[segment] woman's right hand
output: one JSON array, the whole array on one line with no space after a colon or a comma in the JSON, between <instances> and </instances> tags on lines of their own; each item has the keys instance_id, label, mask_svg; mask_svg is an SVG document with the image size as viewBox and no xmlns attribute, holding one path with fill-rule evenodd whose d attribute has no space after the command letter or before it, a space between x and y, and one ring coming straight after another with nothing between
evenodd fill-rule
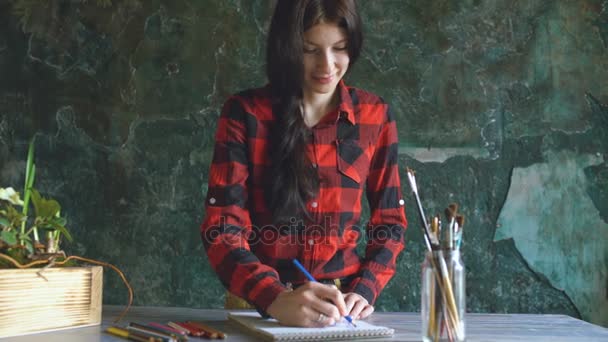
<instances>
[{"instance_id":1,"label":"woman's right hand","mask_svg":"<svg viewBox=\"0 0 608 342\"><path fill-rule=\"evenodd\" d=\"M285 291L279 294L268 308L267 311L269 315L278 320L280 324L291 326L314 327L319 327L331 325L339 321L343 316L347 314L343 294L334 286L325 285L317 282L309 282L292 291Z\"/></svg>"}]
</instances>

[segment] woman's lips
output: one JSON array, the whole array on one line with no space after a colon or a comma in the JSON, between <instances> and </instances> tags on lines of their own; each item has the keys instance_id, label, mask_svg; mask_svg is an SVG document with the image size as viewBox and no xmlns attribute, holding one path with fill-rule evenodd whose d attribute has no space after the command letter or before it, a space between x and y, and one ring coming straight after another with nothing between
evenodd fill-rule
<instances>
[{"instance_id":1,"label":"woman's lips","mask_svg":"<svg viewBox=\"0 0 608 342\"><path fill-rule=\"evenodd\" d=\"M324 76L316 77L318 76L313 76L313 79L317 82L321 84L328 84L332 82L334 77L332 76Z\"/></svg>"}]
</instances>

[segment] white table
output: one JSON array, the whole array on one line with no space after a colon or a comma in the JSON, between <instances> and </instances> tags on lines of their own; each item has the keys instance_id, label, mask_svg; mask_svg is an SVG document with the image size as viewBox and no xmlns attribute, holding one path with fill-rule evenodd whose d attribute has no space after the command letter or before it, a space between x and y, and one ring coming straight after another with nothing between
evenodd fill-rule
<instances>
[{"instance_id":1,"label":"white table","mask_svg":"<svg viewBox=\"0 0 608 342\"><path fill-rule=\"evenodd\" d=\"M608 329L564 315L508 314L466 314L467 341L515 341L519 342L536 341L556 342L569 341L592 342L598 341L608 342ZM193 320L206 322L210 325L226 333L229 337L224 341L253 341L253 338L229 323L226 319L226 310L156 307L133 307L121 322L123 326L130 322L140 323ZM3 342L26 342L34 341L57 342L118 342L126 340L102 332L117 317L123 308L122 306L104 306L102 326L75 328L65 330L0 339ZM395 329L395 335L388 339L374 339L369 341L421 341L420 330L421 321L419 313L384 312L376 312L367 320L373 324L387 326ZM210 340L191 338L190 341L197 342Z\"/></svg>"}]
</instances>

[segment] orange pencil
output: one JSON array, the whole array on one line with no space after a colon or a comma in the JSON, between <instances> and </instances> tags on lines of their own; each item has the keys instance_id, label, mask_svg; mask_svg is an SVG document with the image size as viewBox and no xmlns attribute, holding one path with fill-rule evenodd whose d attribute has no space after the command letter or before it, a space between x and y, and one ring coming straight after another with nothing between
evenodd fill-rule
<instances>
[{"instance_id":1,"label":"orange pencil","mask_svg":"<svg viewBox=\"0 0 608 342\"><path fill-rule=\"evenodd\" d=\"M194 321L188 321L187 323L194 325L194 326L203 330L206 331L207 335L211 338L225 339L226 338L226 334L222 332L203 323Z\"/></svg>"}]
</instances>

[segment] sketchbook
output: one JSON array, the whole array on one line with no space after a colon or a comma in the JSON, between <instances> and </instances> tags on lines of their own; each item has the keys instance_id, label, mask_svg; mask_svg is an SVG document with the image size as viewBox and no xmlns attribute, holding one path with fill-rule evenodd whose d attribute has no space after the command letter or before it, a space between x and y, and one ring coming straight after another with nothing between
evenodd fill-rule
<instances>
[{"instance_id":1,"label":"sketchbook","mask_svg":"<svg viewBox=\"0 0 608 342\"><path fill-rule=\"evenodd\" d=\"M349 340L357 338L373 338L388 337L394 335L394 329L382 326L378 326L362 321L355 321L356 327L354 327L347 322L341 323L331 326L320 328L312 328L290 327L280 325L275 319L264 319L256 312L231 312L227 315L229 320L259 337L269 341L290 341L327 340Z\"/></svg>"}]
</instances>

